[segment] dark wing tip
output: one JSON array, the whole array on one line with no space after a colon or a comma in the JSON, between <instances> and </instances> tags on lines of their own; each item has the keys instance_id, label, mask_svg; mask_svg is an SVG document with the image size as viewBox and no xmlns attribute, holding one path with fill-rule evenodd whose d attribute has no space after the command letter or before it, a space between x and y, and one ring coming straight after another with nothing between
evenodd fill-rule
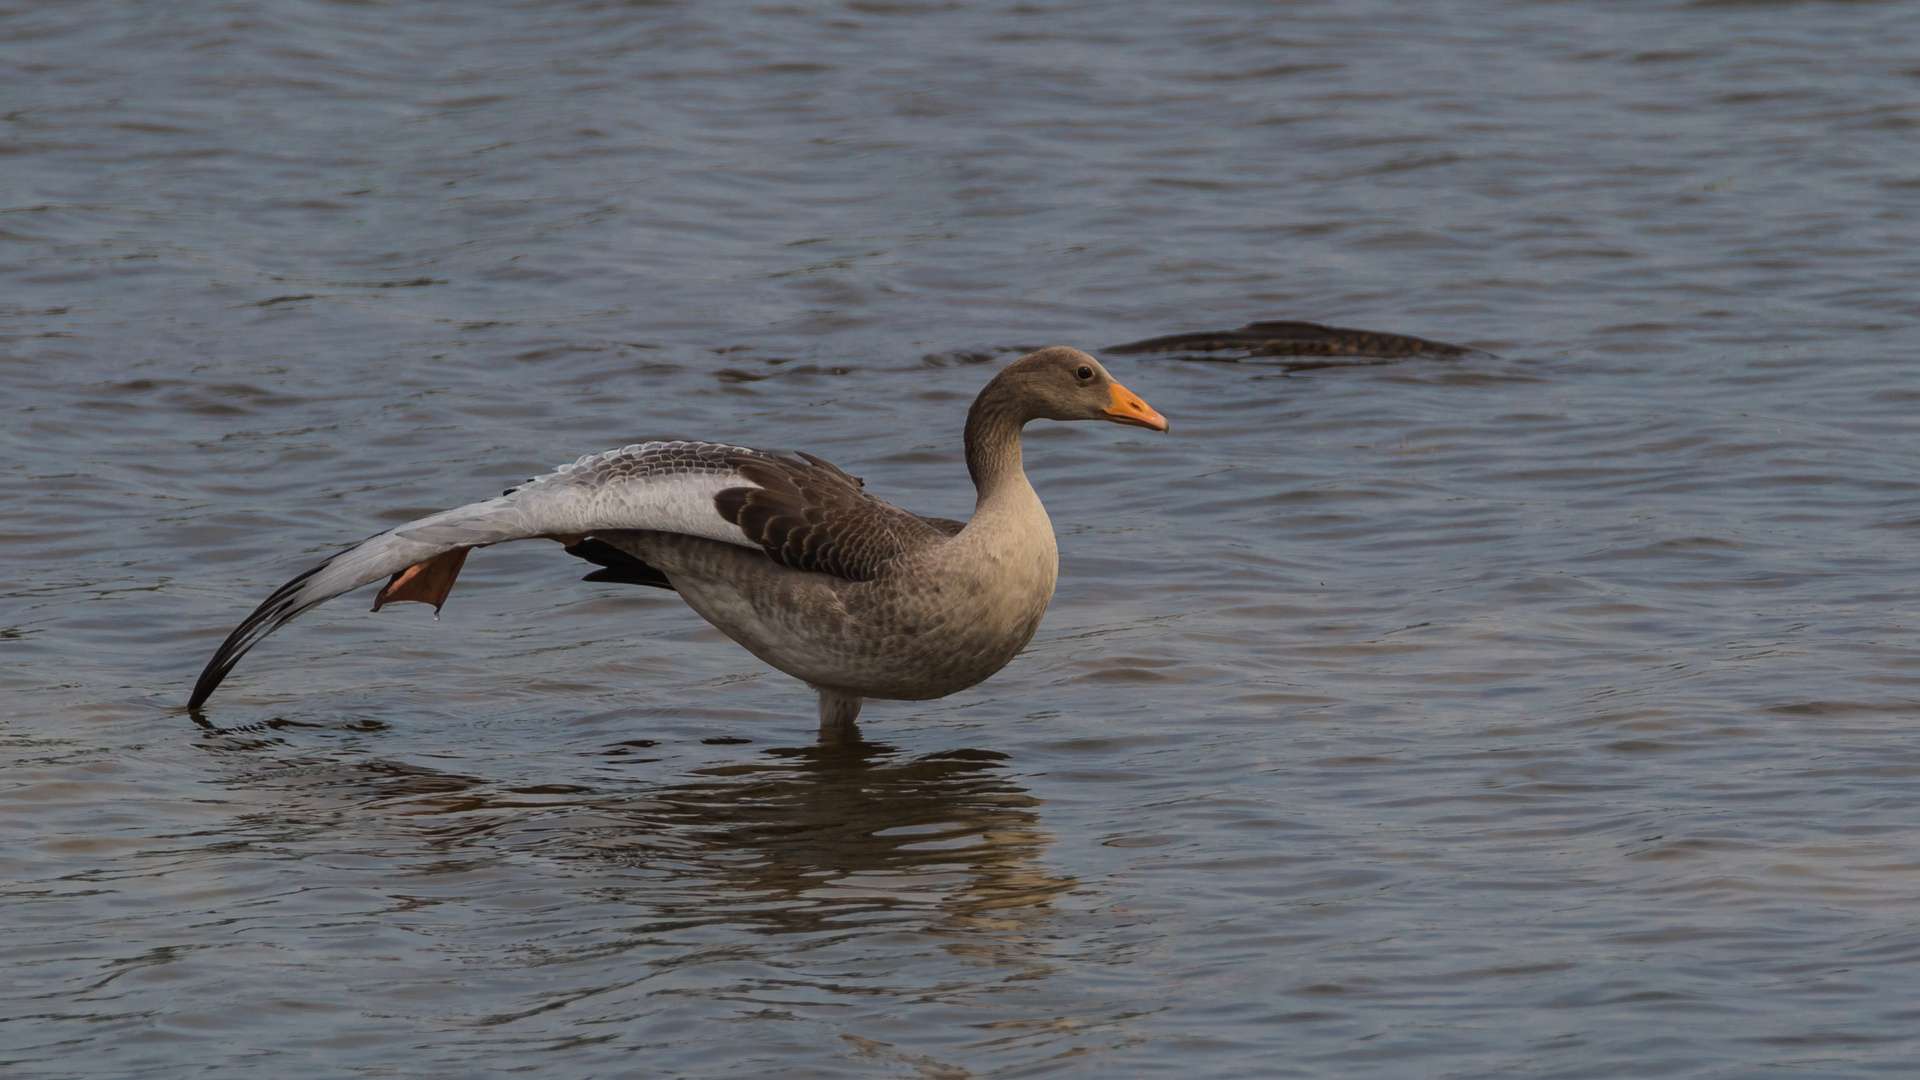
<instances>
[{"instance_id":1,"label":"dark wing tip","mask_svg":"<svg viewBox=\"0 0 1920 1080\"><path fill-rule=\"evenodd\" d=\"M204 668L195 684L187 706L189 710L198 710L217 688L239 660L264 633L254 634L255 628L261 623L269 605L275 602L271 597L228 635Z\"/></svg>"},{"instance_id":2,"label":"dark wing tip","mask_svg":"<svg viewBox=\"0 0 1920 1080\"><path fill-rule=\"evenodd\" d=\"M302 573L280 587L249 614L225 639L202 671L188 700L188 710L197 710L201 707L243 656L264 637L317 602L300 604L295 601L295 595L308 580L332 563L331 558Z\"/></svg>"},{"instance_id":3,"label":"dark wing tip","mask_svg":"<svg viewBox=\"0 0 1920 1080\"><path fill-rule=\"evenodd\" d=\"M191 711L199 710L230 671L239 658L237 655L229 657L224 646L203 670L196 682L186 707Z\"/></svg>"}]
</instances>

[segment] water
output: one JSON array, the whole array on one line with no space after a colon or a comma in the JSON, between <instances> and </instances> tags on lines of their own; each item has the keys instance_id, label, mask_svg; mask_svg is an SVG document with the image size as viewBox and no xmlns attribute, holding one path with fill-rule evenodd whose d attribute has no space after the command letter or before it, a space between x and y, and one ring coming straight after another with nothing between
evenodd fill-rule
<instances>
[{"instance_id":1,"label":"water","mask_svg":"<svg viewBox=\"0 0 1920 1080\"><path fill-rule=\"evenodd\" d=\"M6 11L0 277L5 821L0 1057L10 1077L564 1077L1692 1077L1909 1075L1920 1048L1914 534L1920 523L1912 353L1920 79L1907 4L888 3L835 4L50 4ZM1298 317L1464 343L1503 358L1310 371L1114 356L1115 374L1173 420L1171 436L1102 425L1035 425L1028 466L1061 534L1062 586L1035 645L992 681L939 703L870 705L857 752L813 748L811 699L654 590L589 584L548 544L477 554L443 615L336 600L250 654L197 725L181 705L218 640L273 586L346 542L640 437L714 437L823 454L916 511L964 516L959 418L994 366L1035 344L1100 345Z\"/></svg>"}]
</instances>

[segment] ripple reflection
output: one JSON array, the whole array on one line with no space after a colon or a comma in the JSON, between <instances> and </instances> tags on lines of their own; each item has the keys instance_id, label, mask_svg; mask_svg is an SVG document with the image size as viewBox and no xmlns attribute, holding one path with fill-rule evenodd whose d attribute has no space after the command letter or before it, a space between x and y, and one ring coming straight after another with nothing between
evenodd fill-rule
<instances>
[{"instance_id":1,"label":"ripple reflection","mask_svg":"<svg viewBox=\"0 0 1920 1080\"><path fill-rule=\"evenodd\" d=\"M362 855L395 857L425 871L454 857L464 866L486 852L592 870L588 888L616 889L623 903L643 903L698 922L743 924L767 933L804 933L899 921L935 928L1005 931L1044 914L1052 899L1078 883L1041 865L1052 836L1040 827L1039 800L1004 774L999 752L964 748L904 758L895 747L875 742L771 748L750 759L694 767L676 782L627 781L609 785L488 780L480 762L462 761L460 771L387 758L289 753L273 725L207 731L202 748L246 761L228 780L235 788L270 791L267 808L248 816L251 830L280 842L321 836L332 853L363 840ZM675 762L645 759L636 768L672 769Z\"/></svg>"}]
</instances>

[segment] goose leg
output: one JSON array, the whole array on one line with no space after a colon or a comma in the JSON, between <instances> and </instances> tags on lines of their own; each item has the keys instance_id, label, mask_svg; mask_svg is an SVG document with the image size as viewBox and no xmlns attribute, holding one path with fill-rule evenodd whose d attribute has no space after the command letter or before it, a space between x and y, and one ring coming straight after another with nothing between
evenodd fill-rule
<instances>
[{"instance_id":1,"label":"goose leg","mask_svg":"<svg viewBox=\"0 0 1920 1080\"><path fill-rule=\"evenodd\" d=\"M860 732L855 722L863 703L863 698L817 687L820 723L818 741L823 744L853 744L861 741Z\"/></svg>"}]
</instances>

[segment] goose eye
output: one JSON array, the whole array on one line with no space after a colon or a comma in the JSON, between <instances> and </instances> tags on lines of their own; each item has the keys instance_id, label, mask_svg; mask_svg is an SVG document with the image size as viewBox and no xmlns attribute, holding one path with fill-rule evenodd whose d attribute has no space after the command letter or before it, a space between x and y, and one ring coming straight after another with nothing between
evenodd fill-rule
<instances>
[{"instance_id":1,"label":"goose eye","mask_svg":"<svg viewBox=\"0 0 1920 1080\"><path fill-rule=\"evenodd\" d=\"M1076 375L1081 381L1091 380L1093 376L1093 372L1090 366L1082 365L1077 370Z\"/></svg>"}]
</instances>

